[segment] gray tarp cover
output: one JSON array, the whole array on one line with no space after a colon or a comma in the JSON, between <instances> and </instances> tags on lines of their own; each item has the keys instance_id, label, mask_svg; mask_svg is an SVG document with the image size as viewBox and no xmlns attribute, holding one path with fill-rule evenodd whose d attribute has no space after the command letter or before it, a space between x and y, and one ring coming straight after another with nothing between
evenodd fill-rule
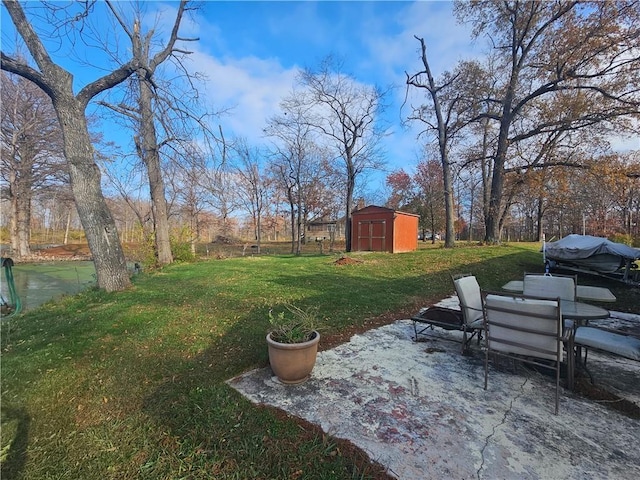
<instances>
[{"instance_id":1,"label":"gray tarp cover","mask_svg":"<svg viewBox=\"0 0 640 480\"><path fill-rule=\"evenodd\" d=\"M634 260L640 258L640 249L633 248L624 244L616 243L604 238L586 235L570 234L564 238L555 242L550 242L545 245L546 254L549 258L561 260L570 260L585 259L595 255L607 254L620 256L626 259Z\"/></svg>"}]
</instances>

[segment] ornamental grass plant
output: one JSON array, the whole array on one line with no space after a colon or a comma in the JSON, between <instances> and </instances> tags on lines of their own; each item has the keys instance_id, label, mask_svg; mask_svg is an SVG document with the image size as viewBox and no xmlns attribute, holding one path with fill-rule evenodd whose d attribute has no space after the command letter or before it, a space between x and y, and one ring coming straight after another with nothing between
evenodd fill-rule
<instances>
[{"instance_id":1,"label":"ornamental grass plant","mask_svg":"<svg viewBox=\"0 0 640 480\"><path fill-rule=\"evenodd\" d=\"M271 339L277 343L291 344L307 342L314 337L319 328L318 311L318 307L308 307L305 309L292 305L286 304L284 307L286 311L281 311L274 315L272 308L268 313L270 328Z\"/></svg>"}]
</instances>

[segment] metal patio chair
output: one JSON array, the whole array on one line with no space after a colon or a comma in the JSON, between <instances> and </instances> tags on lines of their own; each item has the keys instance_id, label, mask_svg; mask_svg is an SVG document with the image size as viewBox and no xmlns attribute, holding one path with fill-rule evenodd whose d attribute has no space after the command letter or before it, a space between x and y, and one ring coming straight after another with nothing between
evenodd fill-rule
<instances>
[{"instance_id":1,"label":"metal patio chair","mask_svg":"<svg viewBox=\"0 0 640 480\"><path fill-rule=\"evenodd\" d=\"M466 351L470 342L477 334L478 344L482 337L482 331L484 327L480 287L475 276L467 273L452 276L454 287L459 300L460 310L455 310L448 308L436 306L423 309L416 315L411 318L413 322L415 335L414 340L418 341L418 335L423 334L428 330L438 327L447 330L457 330L463 332L462 347L462 354ZM426 324L422 329L418 329L418 324Z\"/></svg>"},{"instance_id":2,"label":"metal patio chair","mask_svg":"<svg viewBox=\"0 0 640 480\"><path fill-rule=\"evenodd\" d=\"M486 339L484 388L487 389L489 356L501 356L552 369L555 373L556 392L555 397L555 415L559 412L560 367L563 357L563 342L570 341L569 329L565 335L563 331L559 297L553 300L534 298L523 295L483 292L482 299L484 310L485 331ZM569 374L572 374L572 365L569 363ZM567 356L570 363L572 357Z\"/></svg>"}]
</instances>

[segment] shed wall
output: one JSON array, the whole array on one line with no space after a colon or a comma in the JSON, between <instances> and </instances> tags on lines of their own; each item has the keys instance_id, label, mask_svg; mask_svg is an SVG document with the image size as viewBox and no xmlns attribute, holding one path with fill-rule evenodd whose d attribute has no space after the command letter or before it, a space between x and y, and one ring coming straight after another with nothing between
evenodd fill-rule
<instances>
[{"instance_id":1,"label":"shed wall","mask_svg":"<svg viewBox=\"0 0 640 480\"><path fill-rule=\"evenodd\" d=\"M369 206L354 213L352 219L352 250L357 251L385 251L391 253L397 253L417 250L418 216L392 210L384 207Z\"/></svg>"},{"instance_id":2,"label":"shed wall","mask_svg":"<svg viewBox=\"0 0 640 480\"><path fill-rule=\"evenodd\" d=\"M395 253L414 251L417 249L418 243L417 235L419 223L419 217L414 215L405 214L400 212L396 212L396 216L394 224L394 234L393 238L394 242L393 251Z\"/></svg>"}]
</instances>

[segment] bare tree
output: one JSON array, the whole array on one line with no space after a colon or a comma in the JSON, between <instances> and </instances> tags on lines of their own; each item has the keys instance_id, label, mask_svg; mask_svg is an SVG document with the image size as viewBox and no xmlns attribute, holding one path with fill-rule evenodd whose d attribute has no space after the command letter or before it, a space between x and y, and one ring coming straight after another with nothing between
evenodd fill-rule
<instances>
[{"instance_id":1,"label":"bare tree","mask_svg":"<svg viewBox=\"0 0 640 480\"><path fill-rule=\"evenodd\" d=\"M239 201L236 187L235 176L231 168L226 164L224 165L212 166L199 171L202 173L197 179L199 183L207 193L208 203L220 217L220 231L223 236L229 236L234 223L231 220L231 216L239 207Z\"/></svg>"},{"instance_id":2,"label":"bare tree","mask_svg":"<svg viewBox=\"0 0 640 480\"><path fill-rule=\"evenodd\" d=\"M18 1L3 0L3 4L20 36L25 43L37 67L33 67L23 60L2 51L1 58L1 68L31 81L40 87L51 99L63 131L65 156L68 163L70 179L78 211L93 257L96 268L98 286L108 291L122 290L131 285L125 259L114 220L102 194L100 172L95 162L93 148L88 130L85 112L88 104L97 95L121 83L141 67L135 57L98 79L86 85L76 94L73 87L73 75L54 62ZM176 38L186 2L180 4L171 37ZM82 20L93 12L94 2L83 3L86 8L76 18ZM117 12L111 2L105 2L106 10L117 18ZM130 31L121 22L120 26L132 37L136 31Z\"/></svg>"},{"instance_id":3,"label":"bare tree","mask_svg":"<svg viewBox=\"0 0 640 480\"><path fill-rule=\"evenodd\" d=\"M271 166L277 184L283 192L288 204L291 226L291 252L300 255L305 225L309 208L308 202L312 194L311 189L322 176L319 148L313 141L313 131L311 127L305 120L306 109L297 102L294 96L284 100L281 104L283 113L269 119L265 132L274 139Z\"/></svg>"},{"instance_id":4,"label":"bare tree","mask_svg":"<svg viewBox=\"0 0 640 480\"><path fill-rule=\"evenodd\" d=\"M153 233L152 216L150 203L142 199L143 195L144 183L142 179L142 174L136 168L128 169L123 168L113 169L106 167L107 161L103 162L103 170L108 181L131 211L135 216L145 238L149 238Z\"/></svg>"},{"instance_id":5,"label":"bare tree","mask_svg":"<svg viewBox=\"0 0 640 480\"><path fill-rule=\"evenodd\" d=\"M385 93L378 88L359 84L355 79L339 71L339 67L333 59L327 58L317 70L307 68L300 73L299 82L307 90L299 97L304 105L317 107L308 110L307 123L319 131L325 136L336 153L336 157L343 161L345 186L345 230L346 250L351 251L351 220L354 207L354 194L357 179L365 170L380 168L382 164L382 157L379 146L383 133L376 125L383 103Z\"/></svg>"},{"instance_id":6,"label":"bare tree","mask_svg":"<svg viewBox=\"0 0 640 480\"><path fill-rule=\"evenodd\" d=\"M500 241L500 221L504 198L505 174L508 163L514 156L512 149L521 141L555 130L576 130L598 124L601 130L614 126L619 131L625 127L625 121L637 116L640 112L640 56L637 44L640 33L640 11L637 1L595 2L561 0L553 2L512 1L456 2L456 11L462 20L470 19L474 26L474 35L487 34L499 61L497 94L476 99L487 108L477 119L487 119L495 124L498 132L492 157L493 165L489 205L486 217L486 242ZM565 108L553 108L556 103L563 103Z\"/></svg>"},{"instance_id":7,"label":"bare tree","mask_svg":"<svg viewBox=\"0 0 640 480\"><path fill-rule=\"evenodd\" d=\"M459 155L461 161L458 170L457 177L470 186L469 229L469 241L473 236L473 231L476 226L473 219L474 214L482 224L478 226L478 231L484 239L484 221L487 217L489 208L490 188L493 165L490 159L490 153L495 141L496 134L492 128L489 120L484 120L470 124L468 130L469 135L465 136L464 144L460 146Z\"/></svg>"},{"instance_id":8,"label":"bare tree","mask_svg":"<svg viewBox=\"0 0 640 480\"><path fill-rule=\"evenodd\" d=\"M10 233L13 255L18 258L30 256L31 210L33 197L53 183L66 182L66 172L64 168L63 141L60 126L50 99L37 86L21 77L7 74L2 72L1 104L2 118L1 136L2 142L1 175L8 188L2 192L9 198L11 207L11 222Z\"/></svg>"},{"instance_id":9,"label":"bare tree","mask_svg":"<svg viewBox=\"0 0 640 480\"><path fill-rule=\"evenodd\" d=\"M220 231L223 237L230 236L232 227L231 216L233 212L239 208L239 201L237 193L234 170L228 159L228 152L233 149L233 145L228 144L220 125L218 140L215 144L217 149L209 148L192 153L189 160L197 167L199 184L207 193L207 202L220 218Z\"/></svg>"},{"instance_id":10,"label":"bare tree","mask_svg":"<svg viewBox=\"0 0 640 480\"><path fill-rule=\"evenodd\" d=\"M446 200L441 187L443 180L443 171L441 163L434 159L429 160L425 159L418 164L414 178L417 188L417 211L420 215L420 224L428 229L431 233L431 242L435 243L437 233L447 221L446 208L445 210ZM455 205L451 205L452 210Z\"/></svg>"},{"instance_id":11,"label":"bare tree","mask_svg":"<svg viewBox=\"0 0 640 480\"><path fill-rule=\"evenodd\" d=\"M460 63L456 71L452 73L446 72L438 83L435 79L427 57L425 40L416 36L421 48L421 58L423 69L411 75L406 72L406 79L407 89L411 86L428 92L432 109L421 105L413 108L408 120L423 122L428 131L436 136L441 167L445 205L445 247L453 247L455 243L454 218L454 192L452 163L449 158L455 137L468 122L471 107L465 99L462 87L462 79L469 79L477 74L477 67L472 63Z\"/></svg>"},{"instance_id":12,"label":"bare tree","mask_svg":"<svg viewBox=\"0 0 640 480\"><path fill-rule=\"evenodd\" d=\"M18 32L25 43L38 68L33 68L26 62L2 52L2 69L19 75L35 83L51 98L64 134L65 155L69 166L69 173L79 215L94 259L99 287L111 291L125 289L130 283L125 260L114 220L105 201L100 184L100 172L95 162L92 144L88 131L85 110L90 101L99 94L121 83L142 67L134 57L106 75L85 86L76 95L73 90L73 76L53 61L18 2L4 0L3 4L9 13ZM117 10L111 2L105 2L106 9L130 37L140 33L130 29L121 22ZM175 43L186 2L182 1L178 10L171 36ZM81 21L94 12L94 2L83 3L86 8L73 18Z\"/></svg>"},{"instance_id":13,"label":"bare tree","mask_svg":"<svg viewBox=\"0 0 640 480\"><path fill-rule=\"evenodd\" d=\"M172 194L171 209L171 217L180 216L180 220L182 224L186 223L189 229L182 228L183 233L181 236L189 242L192 254L196 254L196 244L200 240L203 228L203 224L206 202L206 190L201 186L200 175L200 170L197 165L190 162L181 165L179 162L173 161L168 169L168 180L170 193Z\"/></svg>"},{"instance_id":14,"label":"bare tree","mask_svg":"<svg viewBox=\"0 0 640 480\"><path fill-rule=\"evenodd\" d=\"M148 180L151 202L156 261L160 265L170 264L173 259L171 250L169 225L164 182L161 163L161 148L179 140L174 121L177 112L183 118L192 116L190 109L185 106L187 102L186 97L198 97L194 94L185 94L178 85L178 79L174 76L170 86L162 79L158 69L166 62L171 61L174 65L176 71L182 71L188 85L193 86L190 82L196 75L189 74L183 64L183 57L191 53L176 45L177 42L194 41L198 39L178 37L179 23L175 23L170 38L162 48L154 54L152 41L155 33L155 27L143 36L140 31L142 12L136 11L132 29L128 29L125 18L118 17L119 21L129 37L131 42L133 56L138 66L135 76L131 78L131 91L127 96L135 97L135 107L127 105L123 100L115 104L104 101L99 103L123 115L131 120L137 133L134 138L137 155L145 166ZM163 139L159 140L159 132L165 135ZM185 10L186 2L180 6ZM192 136L184 134L190 141Z\"/></svg>"},{"instance_id":15,"label":"bare tree","mask_svg":"<svg viewBox=\"0 0 640 480\"><path fill-rule=\"evenodd\" d=\"M238 142L234 150L236 154L235 171L238 180L237 187L237 192L244 207L251 216L256 243L259 252L261 247L263 215L267 209L269 200L271 196L271 182L267 175L264 167L260 161L261 154L255 147L251 147L243 140Z\"/></svg>"}]
</instances>

